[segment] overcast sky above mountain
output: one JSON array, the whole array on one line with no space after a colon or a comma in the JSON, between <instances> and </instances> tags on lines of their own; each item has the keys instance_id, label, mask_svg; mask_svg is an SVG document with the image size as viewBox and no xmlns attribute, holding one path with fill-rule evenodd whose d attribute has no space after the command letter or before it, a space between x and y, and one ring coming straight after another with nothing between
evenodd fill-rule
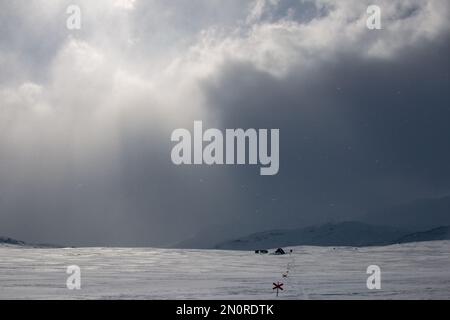
<instances>
[{"instance_id":1,"label":"overcast sky above mountain","mask_svg":"<svg viewBox=\"0 0 450 320\"><path fill-rule=\"evenodd\" d=\"M450 77L450 5L447 0L361 1L239 0L146 1L140 0L92 1L0 0L0 234L31 241L78 245L154 245L179 241L211 225L234 225L234 231L252 226L248 231L301 226L328 221L358 219L380 208L413 202L422 198L438 198L450 194ZM226 128L280 128L280 172L274 176L261 176L255 166L174 166L170 159L172 130L183 127L192 130L193 120L202 120L205 127ZM382 11L382 30L366 29L368 4L378 4ZM79 5L82 13L82 30L68 30L66 9L69 4Z\"/></svg>"}]
</instances>

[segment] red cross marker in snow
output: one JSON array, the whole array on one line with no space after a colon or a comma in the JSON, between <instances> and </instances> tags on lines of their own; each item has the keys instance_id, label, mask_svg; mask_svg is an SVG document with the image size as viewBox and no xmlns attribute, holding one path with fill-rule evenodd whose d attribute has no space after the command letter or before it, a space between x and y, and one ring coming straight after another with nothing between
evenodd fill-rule
<instances>
[{"instance_id":1,"label":"red cross marker in snow","mask_svg":"<svg viewBox=\"0 0 450 320\"><path fill-rule=\"evenodd\" d=\"M284 284L279 282L275 283L273 283L273 290L277 290L277 295L278 297L279 290L285 290L282 288Z\"/></svg>"}]
</instances>

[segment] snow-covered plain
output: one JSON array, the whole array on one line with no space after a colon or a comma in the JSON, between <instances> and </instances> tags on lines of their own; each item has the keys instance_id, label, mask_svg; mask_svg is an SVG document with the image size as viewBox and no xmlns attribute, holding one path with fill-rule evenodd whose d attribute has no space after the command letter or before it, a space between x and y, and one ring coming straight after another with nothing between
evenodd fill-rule
<instances>
[{"instance_id":1,"label":"snow-covered plain","mask_svg":"<svg viewBox=\"0 0 450 320\"><path fill-rule=\"evenodd\" d=\"M352 248L348 247L294 247L292 255L279 256L271 255L259 255L252 252L207 250L96 248L41 249L10 246L0 247L0 299L271 299L276 298L272 290L272 282L283 281L285 289L277 299L450 299L450 241L413 243L383 247ZM368 290L366 286L366 268L373 263L381 267L382 290ZM81 290L67 290L66 285L66 268L70 265L78 265L81 269ZM289 267L289 274L286 279L281 276Z\"/></svg>"}]
</instances>

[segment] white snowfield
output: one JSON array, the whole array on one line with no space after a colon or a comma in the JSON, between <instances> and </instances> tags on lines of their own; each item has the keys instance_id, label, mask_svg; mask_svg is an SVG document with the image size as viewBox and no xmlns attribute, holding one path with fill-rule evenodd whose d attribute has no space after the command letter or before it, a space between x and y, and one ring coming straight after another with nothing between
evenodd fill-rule
<instances>
[{"instance_id":1,"label":"white snowfield","mask_svg":"<svg viewBox=\"0 0 450 320\"><path fill-rule=\"evenodd\" d=\"M277 256L273 255L259 255L252 252L204 250L96 248L38 249L9 246L0 247L0 299L445 299L450 299L450 241L437 241L377 247L363 248L337 247L294 247L292 255ZM69 265L78 265L81 269L81 290L69 290L66 286L67 277L66 270ZM378 265L381 269L381 290L369 290L366 285L367 277L366 270L369 265ZM277 298L272 289L272 283L277 281L284 282L284 289ZM281 276L289 269L287 279Z\"/></svg>"}]
</instances>

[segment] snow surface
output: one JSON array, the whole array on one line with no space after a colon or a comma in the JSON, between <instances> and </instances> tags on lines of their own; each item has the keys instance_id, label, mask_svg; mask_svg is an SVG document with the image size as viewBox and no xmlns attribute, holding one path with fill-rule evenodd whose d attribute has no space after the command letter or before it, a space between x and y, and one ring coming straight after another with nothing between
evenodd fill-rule
<instances>
[{"instance_id":1,"label":"snow surface","mask_svg":"<svg viewBox=\"0 0 450 320\"><path fill-rule=\"evenodd\" d=\"M86 248L42 249L0 245L0 299L275 299L271 282L282 281L285 289L278 299L450 299L450 241L436 241L432 242L412 243L382 247L355 248L349 247L294 247L292 255L279 256L271 255L259 255L252 252L238 251L165 249ZM371 264L379 265L382 272L382 290L367 290L366 283L367 278L366 269ZM66 268L70 265L78 265L81 269L81 290L67 290L66 285ZM289 269L289 276L283 279L281 275Z\"/></svg>"}]
</instances>

